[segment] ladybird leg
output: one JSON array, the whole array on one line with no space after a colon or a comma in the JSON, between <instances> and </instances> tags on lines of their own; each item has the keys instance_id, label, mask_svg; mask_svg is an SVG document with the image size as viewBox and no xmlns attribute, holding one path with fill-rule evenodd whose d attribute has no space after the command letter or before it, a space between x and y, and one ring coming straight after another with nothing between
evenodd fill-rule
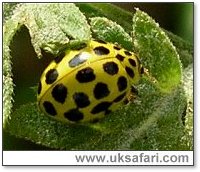
<instances>
[{"instance_id":1,"label":"ladybird leg","mask_svg":"<svg viewBox=\"0 0 200 172\"><path fill-rule=\"evenodd\" d=\"M158 82L155 77L152 76L149 72L147 68L144 68L144 74L146 77L150 79L150 81L154 82L152 83L157 83Z\"/></svg>"},{"instance_id":2,"label":"ladybird leg","mask_svg":"<svg viewBox=\"0 0 200 172\"><path fill-rule=\"evenodd\" d=\"M131 93L137 96L138 96L138 92L137 88L133 85L131 87Z\"/></svg>"},{"instance_id":3,"label":"ladybird leg","mask_svg":"<svg viewBox=\"0 0 200 172\"><path fill-rule=\"evenodd\" d=\"M128 95L129 102L133 102L138 96L138 92L137 88L133 85L132 84L131 89L129 96Z\"/></svg>"},{"instance_id":4,"label":"ladybird leg","mask_svg":"<svg viewBox=\"0 0 200 172\"><path fill-rule=\"evenodd\" d=\"M124 105L128 105L130 103L127 97L126 97L124 101L123 100Z\"/></svg>"},{"instance_id":5,"label":"ladybird leg","mask_svg":"<svg viewBox=\"0 0 200 172\"><path fill-rule=\"evenodd\" d=\"M125 106L126 105L129 104L129 103L134 101L138 96L138 91L136 87L132 85L131 88L130 93L129 93L124 101Z\"/></svg>"}]
</instances>

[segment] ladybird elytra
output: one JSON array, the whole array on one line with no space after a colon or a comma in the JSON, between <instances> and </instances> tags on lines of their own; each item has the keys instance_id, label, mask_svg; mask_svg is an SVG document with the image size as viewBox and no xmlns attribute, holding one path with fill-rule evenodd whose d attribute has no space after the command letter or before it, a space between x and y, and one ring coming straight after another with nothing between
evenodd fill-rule
<instances>
[{"instance_id":1,"label":"ladybird elytra","mask_svg":"<svg viewBox=\"0 0 200 172\"><path fill-rule=\"evenodd\" d=\"M42 75L39 83L37 101L38 99L38 104L41 111L55 119L65 122L72 123L92 122L100 119L124 104L125 99L131 94L131 86L138 82L142 73L142 66L137 56L132 52L126 50L114 44L102 41L90 40L85 47L84 45L81 49L66 50L65 54L59 57L54 59L44 71Z\"/></svg>"}]
</instances>

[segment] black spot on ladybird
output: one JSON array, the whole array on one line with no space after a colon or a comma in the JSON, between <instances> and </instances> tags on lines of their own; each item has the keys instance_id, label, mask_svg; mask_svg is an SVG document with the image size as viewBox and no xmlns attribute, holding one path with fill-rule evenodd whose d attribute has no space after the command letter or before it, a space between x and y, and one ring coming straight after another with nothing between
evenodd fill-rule
<instances>
[{"instance_id":1,"label":"black spot on ladybird","mask_svg":"<svg viewBox=\"0 0 200 172\"><path fill-rule=\"evenodd\" d=\"M116 57L119 61L123 61L125 57L119 54L117 54Z\"/></svg>"},{"instance_id":2,"label":"black spot on ladybird","mask_svg":"<svg viewBox=\"0 0 200 172\"><path fill-rule=\"evenodd\" d=\"M95 80L95 76L94 71L92 68L88 67L87 67L83 69L82 69L77 72L76 77L77 81L79 81L81 83L91 82L91 81Z\"/></svg>"},{"instance_id":3,"label":"black spot on ladybird","mask_svg":"<svg viewBox=\"0 0 200 172\"><path fill-rule=\"evenodd\" d=\"M98 104L92 109L91 113L94 114L95 114L105 111L109 110L107 109L113 104L111 102L102 102Z\"/></svg>"},{"instance_id":4,"label":"black spot on ladybird","mask_svg":"<svg viewBox=\"0 0 200 172\"><path fill-rule=\"evenodd\" d=\"M125 97L126 93L126 92L122 94L115 98L115 99L112 101L116 103L119 102Z\"/></svg>"},{"instance_id":5,"label":"black spot on ladybird","mask_svg":"<svg viewBox=\"0 0 200 172\"><path fill-rule=\"evenodd\" d=\"M94 51L96 55L105 55L109 54L110 50L109 52L109 49L108 49L103 46L99 46L95 48L94 47Z\"/></svg>"},{"instance_id":6,"label":"black spot on ladybird","mask_svg":"<svg viewBox=\"0 0 200 172\"><path fill-rule=\"evenodd\" d=\"M40 81L38 84L38 96L40 94L42 89L42 85Z\"/></svg>"},{"instance_id":7,"label":"black spot on ladybird","mask_svg":"<svg viewBox=\"0 0 200 172\"><path fill-rule=\"evenodd\" d=\"M83 53L80 53L74 56L69 62L69 66L71 67L75 67L87 61L87 60L90 56L89 57L88 53L81 52Z\"/></svg>"},{"instance_id":8,"label":"black spot on ladybird","mask_svg":"<svg viewBox=\"0 0 200 172\"><path fill-rule=\"evenodd\" d=\"M136 67L136 61L133 59L129 58L128 60L130 64L134 67Z\"/></svg>"},{"instance_id":9,"label":"black spot on ladybird","mask_svg":"<svg viewBox=\"0 0 200 172\"><path fill-rule=\"evenodd\" d=\"M94 96L96 99L100 99L105 97L108 96L110 92L108 88L107 84L100 82L96 84L94 90Z\"/></svg>"},{"instance_id":10,"label":"black spot on ladybird","mask_svg":"<svg viewBox=\"0 0 200 172\"><path fill-rule=\"evenodd\" d=\"M132 78L134 77L134 72L131 68L126 66L125 69L128 75Z\"/></svg>"},{"instance_id":11,"label":"black spot on ladybird","mask_svg":"<svg viewBox=\"0 0 200 172\"><path fill-rule=\"evenodd\" d=\"M66 118L70 121L77 122L83 119L84 116L82 112L81 112L77 109L73 109L69 110L69 111L64 113L65 118Z\"/></svg>"},{"instance_id":12,"label":"black spot on ladybird","mask_svg":"<svg viewBox=\"0 0 200 172\"><path fill-rule=\"evenodd\" d=\"M45 82L48 84L51 84L56 81L57 77L58 77L58 73L56 69L50 69L46 74L46 78Z\"/></svg>"},{"instance_id":13,"label":"black spot on ladybird","mask_svg":"<svg viewBox=\"0 0 200 172\"><path fill-rule=\"evenodd\" d=\"M121 48L115 45L115 46L112 47L116 50L120 50Z\"/></svg>"},{"instance_id":14,"label":"black spot on ladybird","mask_svg":"<svg viewBox=\"0 0 200 172\"><path fill-rule=\"evenodd\" d=\"M48 101L45 101L43 104L43 106L46 112L47 113L52 116L58 115L57 114L57 113L52 103Z\"/></svg>"},{"instance_id":15,"label":"black spot on ladybird","mask_svg":"<svg viewBox=\"0 0 200 172\"><path fill-rule=\"evenodd\" d=\"M83 108L88 106L90 103L89 98L86 94L82 92L80 92L76 93L78 92L74 93L73 98L76 104L79 108Z\"/></svg>"},{"instance_id":16,"label":"black spot on ladybird","mask_svg":"<svg viewBox=\"0 0 200 172\"><path fill-rule=\"evenodd\" d=\"M127 87L127 80L124 76L120 76L118 79L117 83L118 89L120 92L126 89Z\"/></svg>"},{"instance_id":17,"label":"black spot on ladybird","mask_svg":"<svg viewBox=\"0 0 200 172\"><path fill-rule=\"evenodd\" d=\"M103 68L105 72L111 75L113 75L117 74L119 70L118 65L114 62L108 62L104 64L103 63Z\"/></svg>"},{"instance_id":18,"label":"black spot on ladybird","mask_svg":"<svg viewBox=\"0 0 200 172\"><path fill-rule=\"evenodd\" d=\"M60 63L65 56L65 52L63 52L59 54L54 60L57 64Z\"/></svg>"},{"instance_id":19,"label":"black spot on ladybird","mask_svg":"<svg viewBox=\"0 0 200 172\"><path fill-rule=\"evenodd\" d=\"M53 88L52 92L52 96L57 102L64 103L67 96L67 88L62 84L58 84Z\"/></svg>"},{"instance_id":20,"label":"black spot on ladybird","mask_svg":"<svg viewBox=\"0 0 200 172\"><path fill-rule=\"evenodd\" d=\"M124 52L126 55L131 56L133 54L129 52L130 51L125 50Z\"/></svg>"}]
</instances>

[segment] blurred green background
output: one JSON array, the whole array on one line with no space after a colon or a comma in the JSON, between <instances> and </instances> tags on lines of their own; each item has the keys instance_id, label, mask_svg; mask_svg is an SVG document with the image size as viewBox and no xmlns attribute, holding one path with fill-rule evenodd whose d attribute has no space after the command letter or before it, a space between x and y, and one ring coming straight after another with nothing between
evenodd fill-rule
<instances>
[{"instance_id":1,"label":"blurred green background","mask_svg":"<svg viewBox=\"0 0 200 172\"><path fill-rule=\"evenodd\" d=\"M30 91L30 88L36 86L36 84L39 80L42 71L52 58L51 55L43 53L51 58L45 58L38 60L30 41L30 36L26 27L22 27L20 31L16 34L12 43L10 46L11 50L11 54L13 57L13 71L14 75L13 79L16 86L14 91L15 93L14 97L15 101L14 105L14 109L18 108L21 104L36 101L35 91ZM134 12L134 8L136 7L146 12L159 23L161 27L181 37L187 41L193 44L193 3L112 3L130 12ZM49 149L42 146L37 145L31 142L20 139L10 135L4 131L3 136L3 150L40 150ZM23 49L22 46L22 42L23 44Z\"/></svg>"}]
</instances>

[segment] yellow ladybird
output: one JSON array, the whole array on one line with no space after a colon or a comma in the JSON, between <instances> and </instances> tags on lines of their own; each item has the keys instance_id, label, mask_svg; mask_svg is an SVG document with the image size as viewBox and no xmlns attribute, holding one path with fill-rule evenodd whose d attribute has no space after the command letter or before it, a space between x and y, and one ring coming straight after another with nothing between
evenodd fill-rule
<instances>
[{"instance_id":1,"label":"yellow ladybird","mask_svg":"<svg viewBox=\"0 0 200 172\"><path fill-rule=\"evenodd\" d=\"M44 71L39 82L38 93L38 103L41 110L46 114L58 120L70 123L92 122L101 118L118 108L127 98L131 93L131 86L137 83L141 76L144 70L139 60L135 54L117 46L117 45L100 41L91 40L86 45L86 43L77 50L67 50L64 56L55 58Z\"/></svg>"}]
</instances>

